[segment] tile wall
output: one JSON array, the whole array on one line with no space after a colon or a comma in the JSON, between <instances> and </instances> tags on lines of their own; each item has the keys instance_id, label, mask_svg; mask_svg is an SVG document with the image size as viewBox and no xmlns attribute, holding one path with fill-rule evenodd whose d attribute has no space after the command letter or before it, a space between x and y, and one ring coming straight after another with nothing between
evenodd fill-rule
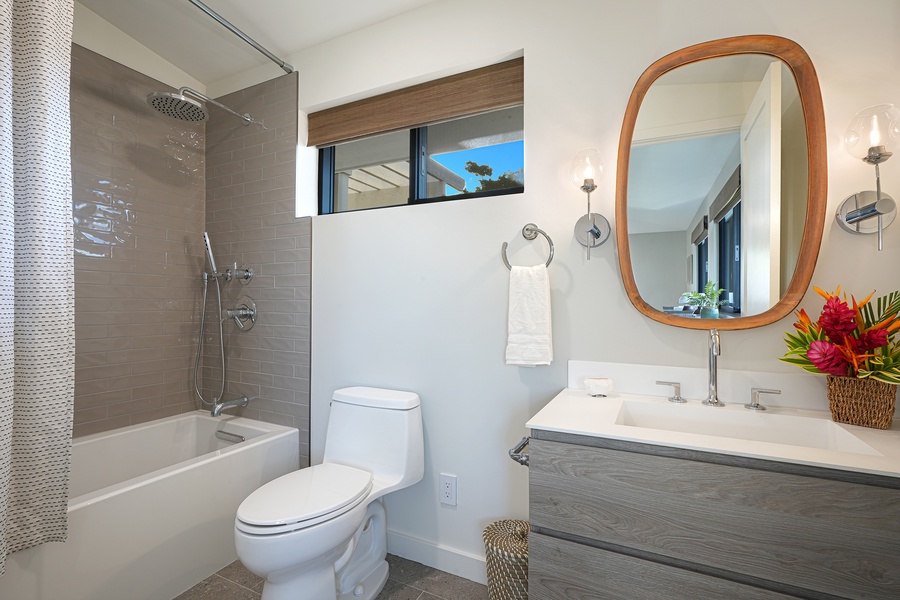
<instances>
[{"instance_id":1,"label":"tile wall","mask_svg":"<svg viewBox=\"0 0 900 600\"><path fill-rule=\"evenodd\" d=\"M236 306L243 295L256 302L259 316L251 331L241 331L231 322L225 322L226 372L226 399L245 393L252 403L236 413L301 429L301 460L308 464L310 347L310 219L295 219L296 148L297 144L297 76L295 72L217 99L241 114L248 113L263 124L243 125L238 118L214 107L207 125L207 152L206 228L209 233L219 271L235 263L253 268L254 277L246 286L236 280L221 284L225 308ZM218 392L219 371L216 338L208 326L204 378L207 394ZM207 303L209 312L215 314L214 302Z\"/></svg>"},{"instance_id":2,"label":"tile wall","mask_svg":"<svg viewBox=\"0 0 900 600\"><path fill-rule=\"evenodd\" d=\"M159 82L73 44L71 85L73 214L75 231L76 349L75 436L104 431L193 409L189 380L196 337L195 325L205 208L204 125L170 120L149 107L144 98L152 91L169 89Z\"/></svg>"},{"instance_id":3,"label":"tile wall","mask_svg":"<svg viewBox=\"0 0 900 600\"><path fill-rule=\"evenodd\" d=\"M310 219L294 219L295 162L297 138L297 74L287 75L219 99L241 113L248 112L264 124L245 126L235 117L214 107L207 123L182 123L155 112L145 103L148 92L172 88L74 44L72 72L72 110L73 216L75 221L76 307L76 369L75 436L104 431L199 408L193 393L193 366L199 327L202 270L206 267L201 233L208 229L220 271L235 262L253 267L254 279L246 286L236 281L222 284L223 302L228 308L243 294L256 300L260 317L252 330L240 333L230 322L225 325L227 370L226 398L245 393L253 399L242 415L297 427L301 430L301 457L308 464L309 399ZM200 387L218 390L218 343L208 326ZM217 313L213 302L208 303L210 314Z\"/></svg>"}]
</instances>

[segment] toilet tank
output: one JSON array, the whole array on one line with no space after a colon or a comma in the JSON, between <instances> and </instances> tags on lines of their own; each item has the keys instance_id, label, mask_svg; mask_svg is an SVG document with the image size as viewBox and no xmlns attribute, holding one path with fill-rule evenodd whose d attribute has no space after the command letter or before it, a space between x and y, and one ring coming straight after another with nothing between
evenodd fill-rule
<instances>
[{"instance_id":1,"label":"toilet tank","mask_svg":"<svg viewBox=\"0 0 900 600\"><path fill-rule=\"evenodd\" d=\"M336 390L332 399L326 436L323 462L337 463L368 470L373 474L378 496L411 485L421 480L424 472L424 448L420 401L418 395L411 392L365 387L352 387Z\"/></svg>"}]
</instances>

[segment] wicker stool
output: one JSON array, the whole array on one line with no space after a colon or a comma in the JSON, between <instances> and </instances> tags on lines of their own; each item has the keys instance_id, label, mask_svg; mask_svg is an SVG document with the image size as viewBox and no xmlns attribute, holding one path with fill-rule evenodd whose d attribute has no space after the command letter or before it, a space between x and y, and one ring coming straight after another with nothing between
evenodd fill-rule
<instances>
[{"instance_id":1,"label":"wicker stool","mask_svg":"<svg viewBox=\"0 0 900 600\"><path fill-rule=\"evenodd\" d=\"M490 600L528 600L528 536L530 529L530 523L522 520L501 520L488 525L483 531L483 540L485 545L488 588Z\"/></svg>"}]
</instances>

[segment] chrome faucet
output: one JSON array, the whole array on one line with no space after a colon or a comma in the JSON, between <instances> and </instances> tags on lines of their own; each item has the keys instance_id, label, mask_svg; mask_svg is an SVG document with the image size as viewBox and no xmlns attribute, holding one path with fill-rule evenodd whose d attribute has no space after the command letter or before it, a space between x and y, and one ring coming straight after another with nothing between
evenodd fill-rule
<instances>
[{"instance_id":1,"label":"chrome faucet","mask_svg":"<svg viewBox=\"0 0 900 600\"><path fill-rule=\"evenodd\" d=\"M709 390L708 397L701 403L708 406L720 407L725 405L717 398L717 358L721 353L721 346L719 333L716 328L712 328L709 333L709 339L708 343L709 351Z\"/></svg>"},{"instance_id":2,"label":"chrome faucet","mask_svg":"<svg viewBox=\"0 0 900 600\"><path fill-rule=\"evenodd\" d=\"M245 394L236 399L220 403L216 401L211 410L211 414L214 418L220 416L222 411L226 409L241 407L246 407L249 403L249 399Z\"/></svg>"}]
</instances>

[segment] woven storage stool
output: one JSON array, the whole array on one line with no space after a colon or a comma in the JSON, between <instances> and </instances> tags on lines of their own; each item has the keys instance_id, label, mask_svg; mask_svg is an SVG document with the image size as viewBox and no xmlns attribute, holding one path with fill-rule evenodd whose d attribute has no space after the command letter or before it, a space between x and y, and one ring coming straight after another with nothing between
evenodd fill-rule
<instances>
[{"instance_id":1,"label":"woven storage stool","mask_svg":"<svg viewBox=\"0 0 900 600\"><path fill-rule=\"evenodd\" d=\"M483 532L486 555L486 565L489 596L490 600L528 600L528 535L530 531L530 523L522 520L501 520L488 525Z\"/></svg>"}]
</instances>

